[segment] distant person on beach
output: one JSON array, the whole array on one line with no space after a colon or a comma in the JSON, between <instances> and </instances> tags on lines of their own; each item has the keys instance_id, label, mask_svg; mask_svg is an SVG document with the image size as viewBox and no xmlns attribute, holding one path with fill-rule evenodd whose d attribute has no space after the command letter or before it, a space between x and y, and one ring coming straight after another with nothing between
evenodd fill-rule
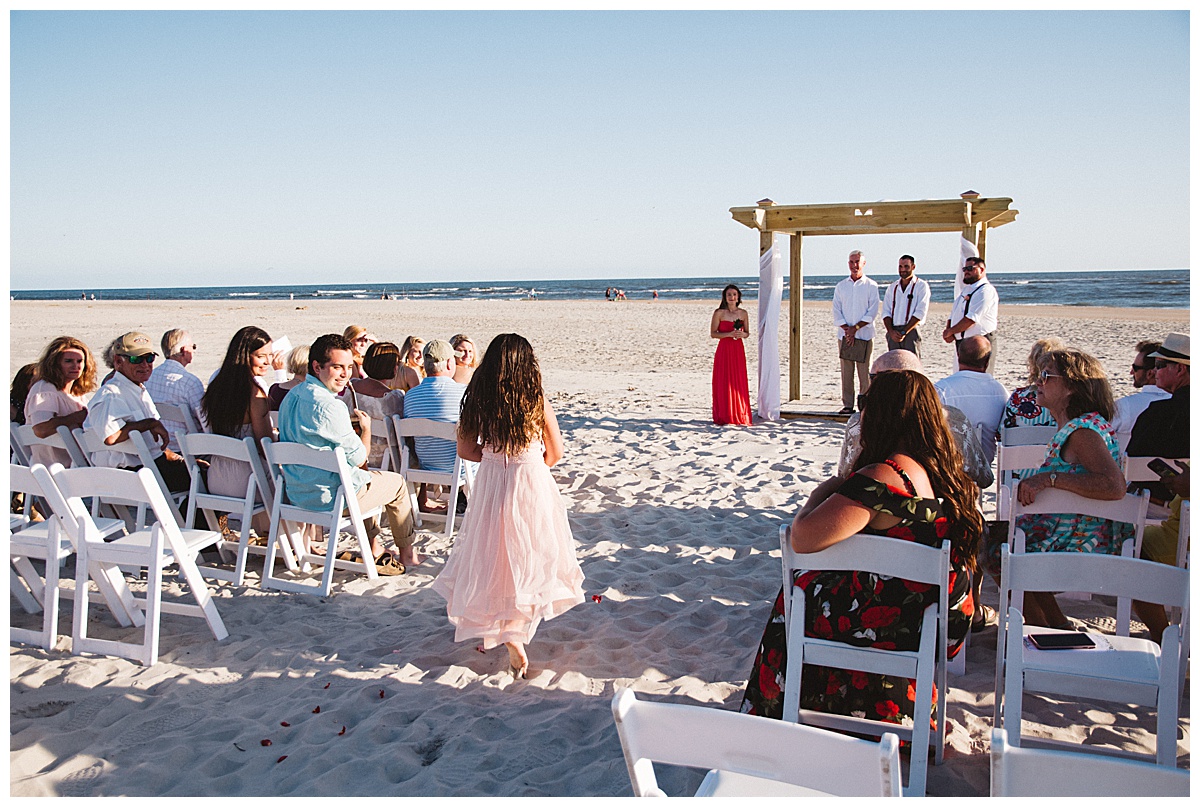
<instances>
[{"instance_id":1,"label":"distant person on beach","mask_svg":"<svg viewBox=\"0 0 1200 807\"><path fill-rule=\"evenodd\" d=\"M513 678L525 678L530 664L526 649L540 623L558 616L583 601L583 577L564 503L550 469L563 457L564 445L556 416L543 391L539 366L529 342L518 334L501 334L491 341L464 395L457 448L460 458L480 463L469 506L445 567L431 587L447 601L447 616L455 628L455 642L481 638L485 649L505 643Z\"/></svg>"},{"instance_id":2,"label":"distant person on beach","mask_svg":"<svg viewBox=\"0 0 1200 807\"><path fill-rule=\"evenodd\" d=\"M404 391L399 389L401 364L399 347L391 342L375 342L368 349L362 366L367 378L351 380L351 386L355 394L353 401L347 396L342 396L345 403L366 413L378 423L373 424L368 467L380 467L385 453L388 449L387 433L383 423L387 418L403 412Z\"/></svg>"},{"instance_id":3,"label":"distant person on beach","mask_svg":"<svg viewBox=\"0 0 1200 807\"><path fill-rule=\"evenodd\" d=\"M865 275L865 259L861 251L855 250L848 255L849 276L835 286L832 305L833 320L837 330L843 407L839 414L852 414L855 408L854 377L857 372L860 396L868 391L870 384L868 372L875 333L875 319L878 313L880 302L878 284Z\"/></svg>"},{"instance_id":4,"label":"distant person on beach","mask_svg":"<svg viewBox=\"0 0 1200 807\"><path fill-rule=\"evenodd\" d=\"M994 373L995 361L997 350L996 332L998 324L998 295L994 287L987 279L985 262L981 258L968 257L963 268L963 286L953 305L951 315L943 332L943 339L947 344L971 336L984 336L991 343L992 349L987 372Z\"/></svg>"},{"instance_id":5,"label":"distant person on beach","mask_svg":"<svg viewBox=\"0 0 1200 807\"><path fill-rule=\"evenodd\" d=\"M714 360L712 379L712 402L713 422L718 425L751 425L752 421L747 375L747 365L743 340L749 336L750 321L748 312L741 308L741 292L735 284L729 284L723 290L721 303L713 313L710 324L710 337L719 340Z\"/></svg>"},{"instance_id":6,"label":"distant person on beach","mask_svg":"<svg viewBox=\"0 0 1200 807\"><path fill-rule=\"evenodd\" d=\"M343 335L351 343L354 362L352 378L366 378L365 373L361 367L367 350L376 340L372 335L368 333L366 328L360 325L350 325L345 330Z\"/></svg>"},{"instance_id":7,"label":"distant person on beach","mask_svg":"<svg viewBox=\"0 0 1200 807\"><path fill-rule=\"evenodd\" d=\"M458 384L467 385L479 363L479 355L475 344L467 335L459 333L451 337L450 344L455 350L455 357L456 361L454 379Z\"/></svg>"},{"instance_id":8,"label":"distant person on beach","mask_svg":"<svg viewBox=\"0 0 1200 807\"><path fill-rule=\"evenodd\" d=\"M309 350L309 345L298 345L288 352L286 359L286 369L292 376L289 380L275 383L268 389L268 398L271 411L278 411L283 400L287 393L296 386L303 382L307 374Z\"/></svg>"},{"instance_id":9,"label":"distant person on beach","mask_svg":"<svg viewBox=\"0 0 1200 807\"><path fill-rule=\"evenodd\" d=\"M880 374L864 397L862 413L863 449L849 478L833 477L818 486L792 521L791 544L797 553L816 553L861 532L937 547L948 537L951 543L947 656L957 655L967 634L974 610L970 582L983 525L978 508L978 488L966 476L933 386L921 373L909 370ZM803 590L810 623L804 626L806 636L858 645L910 651L918 648L924 609L940 597L936 587L913 585L900 578L861 572L821 571L796 571L792 585ZM929 714L914 714L916 696L912 680L807 664L803 665L800 708L898 723L929 719ZM767 622L741 706L741 712L779 719L796 717L782 714L787 649L782 588Z\"/></svg>"},{"instance_id":10,"label":"distant person on beach","mask_svg":"<svg viewBox=\"0 0 1200 807\"><path fill-rule=\"evenodd\" d=\"M886 342L889 350L900 348L911 351L919 356L921 339L917 327L927 316L930 297L929 283L915 274L915 259L910 255L902 255L898 262L898 280L892 283L884 294L882 308L882 319L886 329Z\"/></svg>"},{"instance_id":11,"label":"distant person on beach","mask_svg":"<svg viewBox=\"0 0 1200 807\"><path fill-rule=\"evenodd\" d=\"M92 397L83 426L84 431L94 433L110 446L127 440L133 430L143 432L155 463L170 492L188 491L190 479L185 460L168 447L170 437L144 384L151 376L156 355L149 337L139 332L128 332L112 343L114 370L112 378ZM137 455L120 450L105 450L92 453L93 464L102 467L141 468Z\"/></svg>"},{"instance_id":12,"label":"distant person on beach","mask_svg":"<svg viewBox=\"0 0 1200 807\"><path fill-rule=\"evenodd\" d=\"M423 350L426 340L414 335L409 335L401 346L401 355L404 368L402 376L400 388L407 392L419 385L424 375Z\"/></svg>"},{"instance_id":13,"label":"distant person on beach","mask_svg":"<svg viewBox=\"0 0 1200 807\"><path fill-rule=\"evenodd\" d=\"M173 404L190 410L197 424L203 423L201 416L201 401L205 391L204 382L185 368L193 361L197 346L189 333L181 329L172 329L163 334L160 342L165 360L154 369L145 386L156 404ZM180 421L164 419L163 424L171 435L169 446L173 451L179 452L177 433L186 433L186 424Z\"/></svg>"},{"instance_id":14,"label":"distant person on beach","mask_svg":"<svg viewBox=\"0 0 1200 807\"><path fill-rule=\"evenodd\" d=\"M256 447L261 453L261 439L274 436L269 416L270 406L268 395L256 381L272 368L273 343L268 333L255 326L245 326L236 332L229 343L220 368L203 395L201 405L205 421L212 433L240 440L252 436ZM236 497L244 497L252 470L250 464L214 455L206 477L207 490L212 494ZM269 514L261 513L254 518L253 527L260 537L266 538L269 527Z\"/></svg>"},{"instance_id":15,"label":"distant person on beach","mask_svg":"<svg viewBox=\"0 0 1200 807\"><path fill-rule=\"evenodd\" d=\"M980 336L974 336L955 342L960 370L934 383L943 404L960 409L967 417L978 432L988 466L994 459L1002 416L1009 394L1002 384L985 371L990 359L991 347L987 339Z\"/></svg>"},{"instance_id":16,"label":"distant person on beach","mask_svg":"<svg viewBox=\"0 0 1200 807\"><path fill-rule=\"evenodd\" d=\"M342 448L359 505L364 511L383 506L398 554L389 553L384 546L377 518L368 518L364 522L377 571L381 575L399 575L422 561L413 548L414 527L410 501L405 479L397 473L364 469L371 441L371 421L365 412L356 413L360 421L361 434L355 434L347 408L338 397L349 383L354 361L350 341L340 334L326 334L317 338L310 347L310 366L306 379L284 398L279 415L280 440L302 443L317 448ZM339 480L335 473L289 466L284 468L288 501L302 507L319 510L330 508ZM337 535L329 535L326 551L336 551Z\"/></svg>"},{"instance_id":17,"label":"distant person on beach","mask_svg":"<svg viewBox=\"0 0 1200 807\"><path fill-rule=\"evenodd\" d=\"M656 290L652 290L652 299L656 300L659 299L659 294Z\"/></svg>"},{"instance_id":18,"label":"distant person on beach","mask_svg":"<svg viewBox=\"0 0 1200 807\"><path fill-rule=\"evenodd\" d=\"M1135 356L1131 366L1130 375L1135 392L1116 400L1117 413L1112 424L1120 443L1128 444L1136 420L1152 402L1170 398L1171 394L1156 385L1155 359L1149 357L1163 345L1159 340L1142 340L1137 343Z\"/></svg>"},{"instance_id":19,"label":"distant person on beach","mask_svg":"<svg viewBox=\"0 0 1200 807\"><path fill-rule=\"evenodd\" d=\"M82 428L87 412L87 404L98 383L95 360L86 344L74 337L60 336L47 345L36 367L36 380L28 389L28 393L23 403L25 421L33 427L34 435L45 439L55 433L59 426L65 426L69 429ZM31 449L33 462L48 466L57 462L68 468L73 464L67 450L35 444Z\"/></svg>"}]
</instances>

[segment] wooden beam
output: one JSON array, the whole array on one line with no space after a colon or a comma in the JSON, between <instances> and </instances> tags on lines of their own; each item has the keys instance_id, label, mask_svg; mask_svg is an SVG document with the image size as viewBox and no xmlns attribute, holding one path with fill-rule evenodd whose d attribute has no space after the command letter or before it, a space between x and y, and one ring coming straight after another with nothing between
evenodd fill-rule
<instances>
[{"instance_id":1,"label":"wooden beam","mask_svg":"<svg viewBox=\"0 0 1200 807\"><path fill-rule=\"evenodd\" d=\"M803 297L802 234L796 233L790 236L789 313L789 400L798 400L802 399L803 379Z\"/></svg>"},{"instance_id":2,"label":"wooden beam","mask_svg":"<svg viewBox=\"0 0 1200 807\"><path fill-rule=\"evenodd\" d=\"M827 234L865 234L883 232L954 232L975 224L989 223L996 227L1014 220L1016 212L1010 209L1012 201L1009 197L896 202L892 201L807 205L779 205L731 208L730 213L736 221L754 229L782 232L801 232L812 235Z\"/></svg>"}]
</instances>

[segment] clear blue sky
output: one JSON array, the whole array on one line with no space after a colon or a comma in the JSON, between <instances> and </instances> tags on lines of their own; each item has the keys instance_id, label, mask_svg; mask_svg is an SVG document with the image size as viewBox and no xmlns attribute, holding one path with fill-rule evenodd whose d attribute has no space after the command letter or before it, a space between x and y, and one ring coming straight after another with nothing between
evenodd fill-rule
<instances>
[{"instance_id":1,"label":"clear blue sky","mask_svg":"<svg viewBox=\"0 0 1200 807\"><path fill-rule=\"evenodd\" d=\"M966 189L1013 198L1020 217L989 235L988 256L992 272L1189 267L1189 15L1178 12L749 12L743 13L425 12L13 12L11 16L11 287L16 288L162 286L461 280L756 275L757 236L731 219L727 209L768 197L785 204L955 197ZM807 239L806 273L843 272L848 249L861 246L875 275L894 272L896 255L913 251L924 271L951 271L957 252L957 235Z\"/></svg>"}]
</instances>

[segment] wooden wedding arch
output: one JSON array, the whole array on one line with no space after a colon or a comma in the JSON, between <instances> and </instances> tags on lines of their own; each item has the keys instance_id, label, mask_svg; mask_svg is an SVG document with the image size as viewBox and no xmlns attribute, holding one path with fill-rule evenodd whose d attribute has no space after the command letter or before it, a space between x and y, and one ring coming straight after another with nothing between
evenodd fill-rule
<instances>
[{"instance_id":1,"label":"wooden wedding arch","mask_svg":"<svg viewBox=\"0 0 1200 807\"><path fill-rule=\"evenodd\" d=\"M966 191L958 199L802 205L778 205L769 199L763 199L756 206L731 208L730 212L735 221L760 232L759 256L772 248L774 233L790 235L789 364L789 397L793 402L802 398L803 318L803 290L802 245L804 236L958 232L977 249L980 257L986 258L987 230L1015 221L1018 211L1010 208L1011 198L984 198L974 191Z\"/></svg>"}]
</instances>

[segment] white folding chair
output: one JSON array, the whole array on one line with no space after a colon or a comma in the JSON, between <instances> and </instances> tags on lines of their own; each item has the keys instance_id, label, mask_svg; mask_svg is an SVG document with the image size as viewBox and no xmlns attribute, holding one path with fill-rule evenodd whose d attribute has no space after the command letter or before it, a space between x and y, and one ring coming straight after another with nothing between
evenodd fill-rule
<instances>
[{"instance_id":1,"label":"white folding chair","mask_svg":"<svg viewBox=\"0 0 1200 807\"><path fill-rule=\"evenodd\" d=\"M637 700L632 689L621 687L612 700L612 710L635 796L666 796L658 786L653 763L710 769L695 796L846 796L873 797L901 795L899 741L894 733L884 733L879 744L816 728L713 708Z\"/></svg>"},{"instance_id":2,"label":"white folding chair","mask_svg":"<svg viewBox=\"0 0 1200 807\"><path fill-rule=\"evenodd\" d=\"M63 469L57 465L51 470L38 466L34 470L57 515L71 517L65 502L57 501L44 480L49 476L65 499L79 499L89 495L145 502L158 520L152 525L105 543L89 517L80 517L76 522L82 539L76 545L76 577L72 643L73 654L92 653L129 658L150 667L157 661L159 649L160 615L166 613L203 618L218 642L228 635L205 581L195 565L195 558L200 550L215 545L220 538L220 532L181 529L171 516L170 506L149 469L130 470L107 468ZM142 642L129 642L96 638L88 635L88 585L90 570L93 565L110 568L146 569L147 574L147 592L144 598L133 597L134 610L142 611ZM177 566L194 602L167 602L162 599L163 569L173 564Z\"/></svg>"},{"instance_id":3,"label":"white folding chair","mask_svg":"<svg viewBox=\"0 0 1200 807\"><path fill-rule=\"evenodd\" d=\"M463 460L456 454L452 472L436 472L415 467L414 458L407 438L424 437L433 437L457 442L457 424L424 418L405 418L394 414L391 418L392 428L389 434L389 445L398 456L399 471L408 483L414 517L418 526L422 525L424 518L442 519L444 523L443 537L449 538L453 535L459 489L462 485L469 496L470 491L463 481ZM446 514L423 513L419 509L417 501L417 488L421 483L449 486Z\"/></svg>"},{"instance_id":4,"label":"white folding chair","mask_svg":"<svg viewBox=\"0 0 1200 807\"><path fill-rule=\"evenodd\" d=\"M993 728L991 747L991 797L1188 797L1190 784L1190 772L1139 761L1074 752L1015 747L1009 744L1005 731Z\"/></svg>"},{"instance_id":5,"label":"white folding chair","mask_svg":"<svg viewBox=\"0 0 1200 807\"><path fill-rule=\"evenodd\" d=\"M161 403L156 401L155 406L159 413L160 419L173 438L172 442L178 445L178 435L183 434L191 434L200 433L204 431L200 426L190 407L171 403ZM171 446L174 450L176 446Z\"/></svg>"},{"instance_id":6,"label":"white folding chair","mask_svg":"<svg viewBox=\"0 0 1200 807\"><path fill-rule=\"evenodd\" d=\"M19 431L21 425L14 421L10 421L10 464L17 464L27 467L31 464L31 459L28 452L22 444L19 438Z\"/></svg>"},{"instance_id":7,"label":"white folding chair","mask_svg":"<svg viewBox=\"0 0 1200 807\"><path fill-rule=\"evenodd\" d=\"M997 520L1005 520L1011 517L1006 508L1008 503L1001 496L1001 489L1005 487L1015 489L1020 472L1034 470L1040 467L1045 460L1047 448L1046 444L1033 444L1007 445L1002 442L997 445L996 462L997 460L996 485ZM1027 429L1040 429L1045 427L1023 427ZM1028 436L1019 436L1019 439L1033 439ZM1010 429L1009 432L1022 431L1024 429Z\"/></svg>"},{"instance_id":8,"label":"white folding chair","mask_svg":"<svg viewBox=\"0 0 1200 807\"><path fill-rule=\"evenodd\" d=\"M1021 746L1022 697L1025 691L1154 707L1157 711L1157 764L1175 767L1181 663L1188 651L1189 605L1188 574L1185 570L1135 558L1072 552L1013 554L1001 546L1001 616L997 642L997 668L994 725L1005 729L1010 745ZM1149 639L1088 633L1103 649L1087 650L1040 650L1026 645L1025 638L1032 634L1076 633L1023 624L1023 593L1059 590L1065 582L1080 590L1181 608L1181 620L1164 631L1161 648ZM1094 745L1081 746L1042 738L1024 738L1037 745L1103 753Z\"/></svg>"},{"instance_id":9,"label":"white folding chair","mask_svg":"<svg viewBox=\"0 0 1200 807\"><path fill-rule=\"evenodd\" d=\"M360 509L342 449L319 449L293 442L271 442L264 439L262 443L267 460L267 466L274 482L274 495L267 551L261 583L263 588L330 596L334 568L364 573L372 581L378 576L364 522L365 518L378 517L382 511L382 506L365 512ZM283 470L287 465L333 473L338 481L330 508L326 510L311 510L289 503L287 495L288 485ZM277 549L281 541L291 541L302 571L310 565L322 565L324 569L320 581L315 585L277 577L273 569ZM304 544L304 538L297 533L293 534L289 524L312 524L326 531L325 554L317 554ZM337 539L344 528L353 532L360 557L358 561L337 559Z\"/></svg>"},{"instance_id":10,"label":"white folding chair","mask_svg":"<svg viewBox=\"0 0 1200 807\"><path fill-rule=\"evenodd\" d=\"M1155 482L1160 482L1160 477L1154 470L1150 469L1149 464L1159 458L1153 457L1144 457L1126 456L1124 472L1127 484ZM1166 519L1169 515L1169 511L1164 507L1152 503L1146 516L1149 522L1158 523ZM1190 464L1190 458L1161 458L1170 467L1178 470L1176 463Z\"/></svg>"},{"instance_id":11,"label":"white folding chair","mask_svg":"<svg viewBox=\"0 0 1200 807\"><path fill-rule=\"evenodd\" d=\"M924 796L930 743L935 747L935 764L942 763L946 728L947 623L950 562L950 542L945 540L939 549L886 536L856 534L820 552L800 555L792 550L789 526L781 526L779 536L783 562L785 620L787 636L787 666L785 676L783 719L789 722L799 722L874 736L889 731L912 741L908 795ZM925 608L921 626L919 648L914 651L884 650L805 636L805 591L793 585L793 571L810 569L828 571L857 571L881 574L938 587L938 601ZM908 727L874 720L799 709L802 670L805 664L876 673L916 680L913 727ZM931 737L929 716L936 681L936 734Z\"/></svg>"},{"instance_id":12,"label":"white folding chair","mask_svg":"<svg viewBox=\"0 0 1200 807\"><path fill-rule=\"evenodd\" d=\"M218 524L218 514L226 514L231 528L236 524L240 536L236 543L222 539L216 546L223 556L232 551L236 566L231 570L202 565L197 566L206 577L242 585L248 554L266 555L266 547L250 544L252 519L259 513L270 513L273 501L269 484L265 484L266 472L253 437L240 439L214 434L179 434L180 447L187 463L191 477L185 528L194 529L197 509L203 512L210 526ZM207 489L199 471L199 458L217 456L247 464L249 475L246 488L241 497L210 493ZM285 558L291 559L291 569L296 567L294 557L284 544Z\"/></svg>"},{"instance_id":13,"label":"white folding chair","mask_svg":"<svg viewBox=\"0 0 1200 807\"><path fill-rule=\"evenodd\" d=\"M16 439L26 450L31 459L33 455L32 448L38 445L66 451L70 458L72 467L87 467L91 464L86 454L81 448L67 425L60 425L55 432L45 437L38 437L35 433L33 425L27 424L19 427Z\"/></svg>"},{"instance_id":14,"label":"white folding chair","mask_svg":"<svg viewBox=\"0 0 1200 807\"><path fill-rule=\"evenodd\" d=\"M74 549L54 516L45 521L27 523L23 529L9 531L10 576L10 590L25 611L31 614L43 613L41 630L10 626L10 642L38 645L48 651L56 645L59 608L59 575L60 563L74 553ZM29 468L10 463L9 483L11 492L24 492L27 501L34 496L43 497L42 489ZM32 559L45 563L44 579L35 569Z\"/></svg>"},{"instance_id":15,"label":"white folding chair","mask_svg":"<svg viewBox=\"0 0 1200 807\"><path fill-rule=\"evenodd\" d=\"M87 451L94 461L96 453L100 451L119 451L136 457L136 462L151 473L167 501L169 510L175 519L177 527L184 524L183 516L179 509L179 504L187 497L187 492L170 492L155 462L155 456L143 432L135 430L130 432L127 440L107 446L99 433L91 430L75 429L72 433L81 446ZM143 517L139 510L138 521Z\"/></svg>"}]
</instances>

